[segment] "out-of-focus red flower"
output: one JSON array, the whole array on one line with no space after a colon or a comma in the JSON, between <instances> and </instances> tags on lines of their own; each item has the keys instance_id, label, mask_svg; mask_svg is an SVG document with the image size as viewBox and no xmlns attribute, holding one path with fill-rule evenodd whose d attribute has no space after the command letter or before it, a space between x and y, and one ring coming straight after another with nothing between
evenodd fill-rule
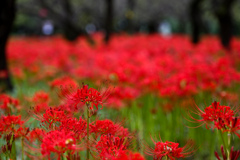
<instances>
[{"instance_id":1,"label":"out-of-focus red flower","mask_svg":"<svg viewBox=\"0 0 240 160\"><path fill-rule=\"evenodd\" d=\"M117 108L124 107L125 102L128 102L132 100L137 98L139 96L140 92L137 88L127 87L118 87L120 86L116 87L115 86L114 90L109 97L108 102L108 104L109 106Z\"/></svg>"},{"instance_id":2,"label":"out-of-focus red flower","mask_svg":"<svg viewBox=\"0 0 240 160\"><path fill-rule=\"evenodd\" d=\"M27 138L29 137L27 136L29 132L29 128L27 127L21 126L16 130L15 135L16 138L22 137Z\"/></svg>"},{"instance_id":3,"label":"out-of-focus red flower","mask_svg":"<svg viewBox=\"0 0 240 160\"><path fill-rule=\"evenodd\" d=\"M131 151L126 150L122 151L119 155L119 156L113 158L112 160L145 160L145 158L139 153L132 153Z\"/></svg>"},{"instance_id":4,"label":"out-of-focus red flower","mask_svg":"<svg viewBox=\"0 0 240 160\"><path fill-rule=\"evenodd\" d=\"M39 104L48 104L49 100L50 100L49 95L49 94L43 91L39 91L35 93L32 99L32 100L36 105Z\"/></svg>"},{"instance_id":5,"label":"out-of-focus red flower","mask_svg":"<svg viewBox=\"0 0 240 160\"><path fill-rule=\"evenodd\" d=\"M39 104L33 107L34 112L33 110L33 112L37 114L42 114L40 113L47 111L45 110L49 109L49 106L47 104L43 103L44 104Z\"/></svg>"},{"instance_id":6,"label":"out-of-focus red flower","mask_svg":"<svg viewBox=\"0 0 240 160\"><path fill-rule=\"evenodd\" d=\"M71 78L67 76L63 77L54 79L51 83L50 81L50 87L53 88L64 86L78 87L77 86L77 82Z\"/></svg>"},{"instance_id":7,"label":"out-of-focus red flower","mask_svg":"<svg viewBox=\"0 0 240 160\"><path fill-rule=\"evenodd\" d=\"M77 82L71 78L67 76L63 77L55 79L49 84L52 89L59 88L61 88L60 93L59 93L61 97L63 97L71 93L69 93L69 92L71 88L76 88L77 86Z\"/></svg>"},{"instance_id":8,"label":"out-of-focus red flower","mask_svg":"<svg viewBox=\"0 0 240 160\"><path fill-rule=\"evenodd\" d=\"M28 135L28 138L26 138L32 142L34 142L36 140L42 141L43 138L45 134L45 131L43 129L35 128L31 131L30 132Z\"/></svg>"},{"instance_id":9,"label":"out-of-focus red flower","mask_svg":"<svg viewBox=\"0 0 240 160\"><path fill-rule=\"evenodd\" d=\"M223 99L229 102L229 101L233 103L239 102L238 101L238 94L234 93L227 92L225 91L221 91L219 94L219 95L221 98L222 99Z\"/></svg>"},{"instance_id":10,"label":"out-of-focus red flower","mask_svg":"<svg viewBox=\"0 0 240 160\"><path fill-rule=\"evenodd\" d=\"M19 101L18 100L11 97L5 94L0 94L0 109L6 110L6 108L7 110L9 106L7 105L11 105L15 106L19 105Z\"/></svg>"}]
</instances>

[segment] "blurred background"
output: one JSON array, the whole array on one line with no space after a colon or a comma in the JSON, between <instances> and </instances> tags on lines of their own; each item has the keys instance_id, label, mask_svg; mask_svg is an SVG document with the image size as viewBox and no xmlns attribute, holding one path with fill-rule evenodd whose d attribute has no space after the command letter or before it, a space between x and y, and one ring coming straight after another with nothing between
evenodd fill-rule
<instances>
[{"instance_id":1,"label":"blurred background","mask_svg":"<svg viewBox=\"0 0 240 160\"><path fill-rule=\"evenodd\" d=\"M0 92L13 91L10 95L19 99L21 106L17 108L15 113L25 113L29 106L35 106L34 95L41 97L49 105L54 105L58 102L56 92L51 84L56 81L56 85L67 85L71 83L77 84L84 81L93 86L97 87L101 84L100 80L109 79L116 87L110 100L113 105L100 111L106 118L114 120L118 117L130 122L127 126L131 132L136 132L136 151L143 153L143 149L139 147L142 139L152 144L150 134L159 134L167 140L177 141L184 145L187 137L195 140L199 150L193 159L197 160L208 159L214 159L214 151L220 151L221 142L217 132L207 131L205 125L196 129L187 128L188 124L183 117L182 113L188 107L194 106L193 101L200 106L208 106L215 100L231 106L239 106L240 76L240 38L240 0L0 0ZM235 139L232 144L238 147L240 139Z\"/></svg>"},{"instance_id":2,"label":"blurred background","mask_svg":"<svg viewBox=\"0 0 240 160\"><path fill-rule=\"evenodd\" d=\"M228 25L231 29L232 34L236 35L240 35L240 0L183 0L181 1L175 0L96 0L16 0L16 10L17 12L13 27L12 34L17 35L42 35L63 34L68 40L74 40L78 35L85 34L91 34L95 32L103 32L107 33L112 32L117 33L121 32L134 33L139 32L150 33L159 32L165 34L179 33L188 34L220 34L221 28L225 28L226 31L228 27L220 25ZM194 41L199 41L195 39Z\"/></svg>"},{"instance_id":3,"label":"blurred background","mask_svg":"<svg viewBox=\"0 0 240 160\"><path fill-rule=\"evenodd\" d=\"M85 37L91 46L94 44L94 33L100 33L107 45L111 39L112 35L122 34L135 35L139 33L148 34L158 34L164 37L170 37L174 35L180 34L188 37L192 44L198 44L204 35L213 35L218 37L221 47L229 51L231 50L231 38L240 36L240 0L184 0L180 1L176 0L1 0L0 5L0 84L4 84L9 91L13 88L9 78L10 76L6 58L7 44L10 36L15 37L50 37L59 35L68 41L73 42L79 37Z\"/></svg>"}]
</instances>

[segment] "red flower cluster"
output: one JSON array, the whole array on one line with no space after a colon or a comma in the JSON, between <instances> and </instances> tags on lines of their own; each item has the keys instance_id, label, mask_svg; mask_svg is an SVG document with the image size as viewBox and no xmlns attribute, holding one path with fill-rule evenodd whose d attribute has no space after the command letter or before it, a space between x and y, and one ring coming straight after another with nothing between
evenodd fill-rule
<instances>
[{"instance_id":1,"label":"red flower cluster","mask_svg":"<svg viewBox=\"0 0 240 160\"><path fill-rule=\"evenodd\" d=\"M88 85L83 84L82 87L76 89L74 88L69 89L71 90L66 90L68 87L63 90L61 90L67 92L62 94L67 96L66 97L68 101L68 103L73 104L76 109L78 104L83 104L90 105L90 107L89 108L93 110L93 106L95 106L98 111L98 105L102 105L102 108L104 102L109 95L109 90L106 90L106 91L102 93L99 91L93 88L89 88Z\"/></svg>"},{"instance_id":2,"label":"red flower cluster","mask_svg":"<svg viewBox=\"0 0 240 160\"><path fill-rule=\"evenodd\" d=\"M50 128L54 128L58 127L58 126L60 123L62 121L68 118L68 117L62 109L57 107L55 108L49 107L45 112L43 115L39 115L38 113L33 112L33 113L35 117L33 117L40 121L43 125L44 126ZM51 125L54 124L54 127Z\"/></svg>"},{"instance_id":3,"label":"red flower cluster","mask_svg":"<svg viewBox=\"0 0 240 160\"><path fill-rule=\"evenodd\" d=\"M42 141L41 148L41 152L44 156L46 155L50 157L50 153L53 152L58 154L58 160L60 160L61 155L67 151L69 151L71 154L74 153L77 148L76 147L76 141L73 135L75 133L69 132L63 131L65 130L60 131L54 130L56 131L51 131L45 136L44 137Z\"/></svg>"},{"instance_id":4,"label":"red flower cluster","mask_svg":"<svg viewBox=\"0 0 240 160\"><path fill-rule=\"evenodd\" d=\"M128 129L127 128L123 128L120 124L114 124L111 120L107 120L108 119L104 120L98 120L94 122L92 122L90 126L91 126L91 132L94 133L96 138L100 135L110 134L113 135L120 137L128 137L129 135Z\"/></svg>"},{"instance_id":5,"label":"red flower cluster","mask_svg":"<svg viewBox=\"0 0 240 160\"><path fill-rule=\"evenodd\" d=\"M81 118L80 117L78 121L76 118L66 118L68 119L64 119L61 121L61 125L59 127L60 130L70 131L74 133L73 136L74 136L76 140L79 140L82 141L80 140L86 136L87 129L86 131L87 126L87 122Z\"/></svg>"},{"instance_id":6,"label":"red flower cluster","mask_svg":"<svg viewBox=\"0 0 240 160\"><path fill-rule=\"evenodd\" d=\"M108 135L103 135L101 136L99 141L96 146L97 149L99 153L102 160L110 160L120 156L122 153L122 151L124 151L128 149L129 145L129 141L128 139L116 137L110 134L106 134Z\"/></svg>"},{"instance_id":7,"label":"red flower cluster","mask_svg":"<svg viewBox=\"0 0 240 160\"><path fill-rule=\"evenodd\" d=\"M193 109L188 112L188 114L193 121L194 122L200 123L199 127L200 126L204 124L206 124L206 127L207 129L212 128L216 128L224 132L230 132L234 133L238 136L240 137L240 136L237 132L240 128L240 121L238 117L234 117L235 115L239 110L239 109L232 110L229 106L224 106L220 105L220 103L215 101L210 106L205 108L203 112L198 106L195 106ZM197 119L192 116L195 114L201 116L202 119Z\"/></svg>"},{"instance_id":8,"label":"red flower cluster","mask_svg":"<svg viewBox=\"0 0 240 160\"><path fill-rule=\"evenodd\" d=\"M37 140L42 141L43 137L47 134L45 134L45 130L37 128L34 128L33 130L29 132L27 139L31 141L29 142L33 142Z\"/></svg>"},{"instance_id":9,"label":"red flower cluster","mask_svg":"<svg viewBox=\"0 0 240 160\"><path fill-rule=\"evenodd\" d=\"M0 109L6 110L9 109L10 105L16 106L19 105L19 101L18 100L11 97L5 94L0 94Z\"/></svg>"},{"instance_id":10,"label":"red flower cluster","mask_svg":"<svg viewBox=\"0 0 240 160\"><path fill-rule=\"evenodd\" d=\"M228 106L221 106L218 101L217 103L216 101L214 102L210 106L205 108L204 111L203 113L202 111L201 117L204 119L202 120L208 122L206 121L214 122L218 120L219 119L226 119L233 116L234 114L233 110Z\"/></svg>"},{"instance_id":11,"label":"red flower cluster","mask_svg":"<svg viewBox=\"0 0 240 160\"><path fill-rule=\"evenodd\" d=\"M115 157L111 159L113 160L144 160L144 158L141 154L137 153L133 153L130 151L122 151L122 153L120 153L118 157Z\"/></svg>"},{"instance_id":12,"label":"red flower cluster","mask_svg":"<svg viewBox=\"0 0 240 160\"><path fill-rule=\"evenodd\" d=\"M38 91L40 92L36 92L33 97L32 100L34 103L34 104L45 105L43 104L48 104L49 100L50 100L49 95L49 94L43 91Z\"/></svg>"},{"instance_id":13,"label":"red flower cluster","mask_svg":"<svg viewBox=\"0 0 240 160\"><path fill-rule=\"evenodd\" d=\"M154 142L155 146L155 148L149 148L148 146L147 153L148 154L152 156L154 160L161 160L165 157L169 158L172 160L174 160L180 158L184 158L192 155L196 150L196 148L193 142L191 140L187 142L184 147L179 147L179 143L171 142L165 141L167 142L158 141L160 142Z\"/></svg>"},{"instance_id":14,"label":"red flower cluster","mask_svg":"<svg viewBox=\"0 0 240 160\"><path fill-rule=\"evenodd\" d=\"M7 134L11 132L15 133L17 129L16 127L21 125L25 122L23 121L21 121L21 115L17 116L13 115L9 115L7 116L2 116L0 119L0 133L3 134Z\"/></svg>"},{"instance_id":15,"label":"red flower cluster","mask_svg":"<svg viewBox=\"0 0 240 160\"><path fill-rule=\"evenodd\" d=\"M96 42L96 48L86 43L86 39L80 37L74 44L66 42L63 38L57 37L53 37L46 39L29 38L19 39L15 38L9 42L8 49L11 73L20 78L24 77L30 81L50 78L50 82L55 77L65 75L64 73L68 73L69 77L73 77L79 80L89 79L94 83L97 81L105 79L111 79L119 88L115 95L111 101L111 105L115 107L121 107L126 106L125 101L142 95L148 92L153 92L162 97L177 97L193 95L203 91L215 91L219 88L230 86L234 83L239 83L240 76L239 72L234 66L239 60L239 39L233 39L232 44L232 49L234 52L231 56L223 53L224 49L222 48L219 40L215 37L208 37L203 39L197 46L193 46L188 37L176 35L171 36L167 39L159 35L143 35L139 34L130 37L125 35L116 35L108 46L104 45L99 41L99 34L92 37ZM69 78L63 77L51 82L51 87L71 85L74 87L75 83ZM56 58L49 60L49 54Z\"/></svg>"}]
</instances>

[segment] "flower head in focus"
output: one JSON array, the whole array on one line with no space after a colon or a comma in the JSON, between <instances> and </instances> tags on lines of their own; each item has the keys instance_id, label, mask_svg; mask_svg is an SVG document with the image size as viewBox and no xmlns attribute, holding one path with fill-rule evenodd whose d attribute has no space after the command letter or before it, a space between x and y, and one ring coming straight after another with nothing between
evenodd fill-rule
<instances>
[{"instance_id":1,"label":"flower head in focus","mask_svg":"<svg viewBox=\"0 0 240 160\"><path fill-rule=\"evenodd\" d=\"M161 160L165 157L170 158L168 159L174 160L178 158L183 158L191 156L196 150L196 147L193 141L192 140L188 140L186 144L182 147L179 147L179 143L171 142L168 141L164 142L160 139L160 141L156 142L153 140L155 147L154 148L148 147L147 146L146 152L148 155L153 156L153 159L156 160Z\"/></svg>"},{"instance_id":2,"label":"flower head in focus","mask_svg":"<svg viewBox=\"0 0 240 160\"><path fill-rule=\"evenodd\" d=\"M195 107L191 110L187 112L188 116L193 120L188 120L191 122L196 123L200 123L199 127L200 126L204 124L206 124L206 127L207 129L212 128L212 123L210 122L213 122L213 128L221 129L225 129L224 128L227 122L228 121L234 117L235 113L239 110L233 110L228 106L224 106L219 104L221 103L215 101L209 106L202 110L197 106L195 104ZM195 115L197 115L201 117L201 119L197 119L196 120Z\"/></svg>"},{"instance_id":3,"label":"flower head in focus","mask_svg":"<svg viewBox=\"0 0 240 160\"><path fill-rule=\"evenodd\" d=\"M80 104L84 104L89 105L89 107L92 111L94 106L95 106L98 111L98 105L101 105L103 108L103 103L105 102L109 95L111 91L111 89L101 90L101 91L94 88L91 88L87 85L83 83L82 86L77 88L73 87L69 88L70 87L64 88L63 87L62 92L64 91L63 95L67 98L67 103L69 103L73 105L77 108L77 105Z\"/></svg>"},{"instance_id":4,"label":"flower head in focus","mask_svg":"<svg viewBox=\"0 0 240 160\"><path fill-rule=\"evenodd\" d=\"M51 131L44 136L42 142L41 147L41 151L42 155L46 156L50 156L51 152L59 154L58 155L58 159L60 160L60 156L66 152L67 151L71 153L73 153L75 152L77 148L76 147L76 141L74 137L72 132L67 132L63 130L60 131L56 130L55 131Z\"/></svg>"},{"instance_id":5,"label":"flower head in focus","mask_svg":"<svg viewBox=\"0 0 240 160\"><path fill-rule=\"evenodd\" d=\"M122 138L116 137L111 134L106 134L108 135L103 135L101 136L99 141L96 146L96 148L99 154L101 159L104 160L113 159L120 156L123 151L127 150L130 144L129 139L127 138Z\"/></svg>"}]
</instances>

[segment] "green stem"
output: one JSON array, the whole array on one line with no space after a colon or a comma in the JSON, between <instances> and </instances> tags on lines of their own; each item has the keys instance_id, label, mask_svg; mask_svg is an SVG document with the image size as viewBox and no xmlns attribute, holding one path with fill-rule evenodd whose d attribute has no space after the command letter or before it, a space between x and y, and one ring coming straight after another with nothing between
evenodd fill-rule
<instances>
[{"instance_id":1,"label":"green stem","mask_svg":"<svg viewBox=\"0 0 240 160\"><path fill-rule=\"evenodd\" d=\"M220 133L223 144L225 153L227 153L228 156L228 150L225 142L224 139L222 131L220 129ZM227 157L227 159L228 159L228 158Z\"/></svg>"},{"instance_id":2,"label":"green stem","mask_svg":"<svg viewBox=\"0 0 240 160\"><path fill-rule=\"evenodd\" d=\"M228 150L227 154L228 152L228 156L227 160L230 160L230 156L231 146L231 133L229 131L228 136Z\"/></svg>"},{"instance_id":3,"label":"green stem","mask_svg":"<svg viewBox=\"0 0 240 160\"><path fill-rule=\"evenodd\" d=\"M11 159L16 160L16 145L14 140L12 144L11 155Z\"/></svg>"},{"instance_id":4,"label":"green stem","mask_svg":"<svg viewBox=\"0 0 240 160\"><path fill-rule=\"evenodd\" d=\"M22 146L22 160L24 160L24 138L23 136L21 140Z\"/></svg>"},{"instance_id":5,"label":"green stem","mask_svg":"<svg viewBox=\"0 0 240 160\"><path fill-rule=\"evenodd\" d=\"M10 153L10 155L11 159L16 160L16 147L15 143L14 134L11 135L10 143L12 146Z\"/></svg>"},{"instance_id":6,"label":"green stem","mask_svg":"<svg viewBox=\"0 0 240 160\"><path fill-rule=\"evenodd\" d=\"M89 160L90 154L89 141L89 129L90 117L90 113L89 104L87 104L87 160Z\"/></svg>"}]
</instances>

